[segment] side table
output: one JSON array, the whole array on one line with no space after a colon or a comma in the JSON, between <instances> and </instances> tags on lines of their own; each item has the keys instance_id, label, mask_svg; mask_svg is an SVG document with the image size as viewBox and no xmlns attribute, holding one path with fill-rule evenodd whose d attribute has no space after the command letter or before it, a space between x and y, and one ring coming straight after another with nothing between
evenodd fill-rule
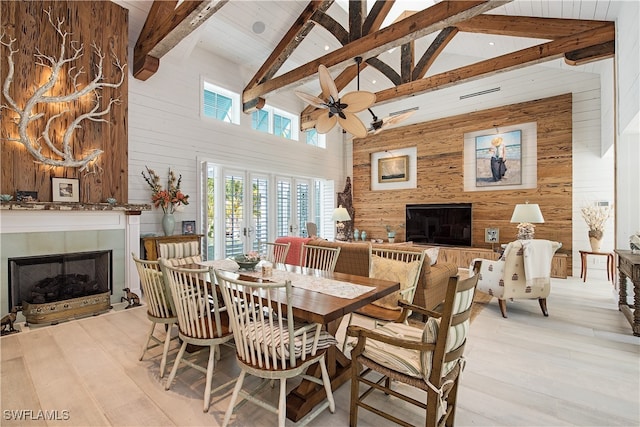
<instances>
[{"instance_id":1,"label":"side table","mask_svg":"<svg viewBox=\"0 0 640 427\"><path fill-rule=\"evenodd\" d=\"M579 252L581 257L581 273L580 277L583 278L583 282L586 282L588 262L587 264L587 255L606 256L607 258L607 279L612 281L615 286L615 265L614 254L611 252L600 252L584 251L580 250Z\"/></svg>"},{"instance_id":2,"label":"side table","mask_svg":"<svg viewBox=\"0 0 640 427\"><path fill-rule=\"evenodd\" d=\"M616 249L615 252L618 256L619 284L619 309L624 315L632 327L633 335L640 336L640 254L635 254L629 250L624 250ZM634 301L632 305L628 304L627 297L627 277L632 283L634 297Z\"/></svg>"}]
</instances>

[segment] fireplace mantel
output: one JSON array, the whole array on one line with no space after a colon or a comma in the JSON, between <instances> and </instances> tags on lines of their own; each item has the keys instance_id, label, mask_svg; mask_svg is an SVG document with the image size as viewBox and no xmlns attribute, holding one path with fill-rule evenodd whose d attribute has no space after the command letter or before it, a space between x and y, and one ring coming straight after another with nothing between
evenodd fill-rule
<instances>
[{"instance_id":1,"label":"fireplace mantel","mask_svg":"<svg viewBox=\"0 0 640 427\"><path fill-rule=\"evenodd\" d=\"M151 205L147 204L116 204L112 205L107 203L85 203L45 202L3 202L0 202L0 210L41 211L119 211L130 212L134 214L138 212L151 210Z\"/></svg>"}]
</instances>

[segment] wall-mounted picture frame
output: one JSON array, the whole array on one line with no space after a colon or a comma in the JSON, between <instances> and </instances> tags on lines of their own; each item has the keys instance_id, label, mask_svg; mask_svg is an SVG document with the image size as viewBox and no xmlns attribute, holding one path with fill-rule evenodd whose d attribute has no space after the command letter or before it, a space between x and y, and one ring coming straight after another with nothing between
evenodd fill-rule
<instances>
[{"instance_id":1,"label":"wall-mounted picture frame","mask_svg":"<svg viewBox=\"0 0 640 427\"><path fill-rule=\"evenodd\" d=\"M512 131L479 136L475 138L476 145L475 149L476 159L476 187L510 185L520 185L522 182L522 130L517 129Z\"/></svg>"},{"instance_id":2,"label":"wall-mounted picture frame","mask_svg":"<svg viewBox=\"0 0 640 427\"><path fill-rule=\"evenodd\" d=\"M34 202L38 201L38 195L37 191L33 191L17 190L16 193L16 201L21 202Z\"/></svg>"},{"instance_id":3,"label":"wall-mounted picture frame","mask_svg":"<svg viewBox=\"0 0 640 427\"><path fill-rule=\"evenodd\" d=\"M195 234L196 225L196 221L194 220L189 220L187 221L182 221L182 234L184 235L188 235Z\"/></svg>"},{"instance_id":4,"label":"wall-mounted picture frame","mask_svg":"<svg viewBox=\"0 0 640 427\"><path fill-rule=\"evenodd\" d=\"M398 156L378 159L378 183L397 182L409 180L409 155L404 155L402 156Z\"/></svg>"},{"instance_id":5,"label":"wall-mounted picture frame","mask_svg":"<svg viewBox=\"0 0 640 427\"><path fill-rule=\"evenodd\" d=\"M52 202L79 202L79 179L69 178L62 178L52 177Z\"/></svg>"},{"instance_id":6,"label":"wall-mounted picture frame","mask_svg":"<svg viewBox=\"0 0 640 427\"><path fill-rule=\"evenodd\" d=\"M499 229L497 228L485 228L485 242L488 243L498 243L499 241Z\"/></svg>"}]
</instances>

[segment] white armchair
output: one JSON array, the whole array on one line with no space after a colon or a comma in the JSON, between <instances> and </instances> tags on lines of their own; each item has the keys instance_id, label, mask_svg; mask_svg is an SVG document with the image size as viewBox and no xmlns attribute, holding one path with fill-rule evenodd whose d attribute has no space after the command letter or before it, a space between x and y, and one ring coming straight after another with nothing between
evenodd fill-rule
<instances>
[{"instance_id":1,"label":"white armchair","mask_svg":"<svg viewBox=\"0 0 640 427\"><path fill-rule=\"evenodd\" d=\"M507 319L506 310L506 299L537 299L544 316L548 316L546 300L550 292L551 264L555 252L561 247L562 243L539 239L530 240L519 240L511 242L507 245L501 259L496 261L482 259L482 264L479 274L477 290L498 298L499 306L503 317ZM471 267L469 273L473 275ZM471 265L478 259L474 259Z\"/></svg>"}]
</instances>

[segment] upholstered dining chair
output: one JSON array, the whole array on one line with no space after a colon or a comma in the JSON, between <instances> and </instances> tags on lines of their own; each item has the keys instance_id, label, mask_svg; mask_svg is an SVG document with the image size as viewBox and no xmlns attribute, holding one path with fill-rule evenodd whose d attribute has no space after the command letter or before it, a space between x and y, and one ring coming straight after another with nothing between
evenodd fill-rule
<instances>
[{"instance_id":1,"label":"upholstered dining chair","mask_svg":"<svg viewBox=\"0 0 640 427\"><path fill-rule=\"evenodd\" d=\"M302 246L299 266L315 269L331 272L334 271L341 249L340 247L333 248L316 246L304 244Z\"/></svg>"},{"instance_id":2,"label":"upholstered dining chair","mask_svg":"<svg viewBox=\"0 0 640 427\"><path fill-rule=\"evenodd\" d=\"M172 265L161 257L159 261L166 285L171 291L178 323L178 335L182 343L170 374L165 385L165 389L169 390L181 363L206 374L206 379L204 395L204 412L207 412L210 405L211 394L231 384L228 382L212 390L212 382L215 363L220 357L220 345L225 344L232 340L233 336L229 326L229 320L226 307L218 301L217 292L210 292L209 268L192 269ZM185 350L189 344L205 347L209 347L209 356L206 368L193 362L185 357Z\"/></svg>"},{"instance_id":3,"label":"upholstered dining chair","mask_svg":"<svg viewBox=\"0 0 640 427\"><path fill-rule=\"evenodd\" d=\"M235 340L237 361L241 371L235 387L222 426L228 425L239 396L277 414L279 427L285 426L286 410L286 382L288 378L302 377L324 387L328 399L298 423L304 425L322 411L328 407L332 413L336 410L325 360L326 349L337 343L334 337L322 329L321 324L295 323L293 316L291 282L274 283L246 281L238 280L238 274L220 270L214 270L227 308ZM247 373L263 379L263 383L280 379L279 398L277 407L256 397L253 393L242 390L243 383ZM319 363L321 371L321 379L303 374L307 368L314 363Z\"/></svg>"},{"instance_id":4,"label":"upholstered dining chair","mask_svg":"<svg viewBox=\"0 0 640 427\"><path fill-rule=\"evenodd\" d=\"M307 233L308 237L317 237L317 227L316 223L312 222L307 222L306 225Z\"/></svg>"},{"instance_id":5,"label":"upholstered dining chair","mask_svg":"<svg viewBox=\"0 0 640 427\"><path fill-rule=\"evenodd\" d=\"M265 250L266 260L275 264L285 264L286 260L291 244L290 242L282 243L266 242L264 244Z\"/></svg>"},{"instance_id":6,"label":"upholstered dining chair","mask_svg":"<svg viewBox=\"0 0 640 427\"><path fill-rule=\"evenodd\" d=\"M199 241L190 241L186 242L166 243L158 243L158 250L159 258L163 258L169 263L173 265L178 265L195 264L202 261Z\"/></svg>"},{"instance_id":7,"label":"upholstered dining chair","mask_svg":"<svg viewBox=\"0 0 640 427\"><path fill-rule=\"evenodd\" d=\"M383 248L374 248L369 246L369 277L395 281L400 283L400 290L363 307L355 312L350 313L348 319L348 325L351 325L354 314L375 320L375 326L385 322L396 321L402 309L397 303L402 299L412 303L416 290L425 257L425 251L407 251ZM346 350L347 341L346 336L343 345L343 351Z\"/></svg>"},{"instance_id":8,"label":"upholstered dining chair","mask_svg":"<svg viewBox=\"0 0 640 427\"><path fill-rule=\"evenodd\" d=\"M548 316L546 300L550 293L551 273L551 265L554 254L562 245L558 242L540 239L531 239L527 240L518 240L508 243L501 258L497 260L474 259L473 261L482 260L482 267L479 273L477 290L497 298L502 316L507 319L506 300L523 299L537 299L544 316Z\"/></svg>"},{"instance_id":9,"label":"upholstered dining chair","mask_svg":"<svg viewBox=\"0 0 640 427\"><path fill-rule=\"evenodd\" d=\"M138 258L132 253L132 258L135 263L140 280L143 294L146 303L147 313L147 317L151 322L151 326L141 353L139 360L142 360L147 350L163 345L163 351L160 366L160 377L164 376L168 353L171 340L177 338L177 335L171 338L173 326L177 323L177 317L172 307L172 303L170 292L166 287L158 261L143 260ZM158 324L165 325L165 336L161 339L154 334Z\"/></svg>"},{"instance_id":10,"label":"upholstered dining chair","mask_svg":"<svg viewBox=\"0 0 640 427\"><path fill-rule=\"evenodd\" d=\"M425 425L429 427L454 425L459 379L464 366L463 355L470 322L471 307L477 282L477 276L462 280L453 275L449 280L445 299L440 312L435 312L401 301L403 313L396 322L391 322L373 330L354 325L347 327L347 334L358 339L351 353L351 386L350 427L356 427L358 420L358 411L360 407L398 424L408 426L414 425L399 418L404 412L392 410L395 406L389 402L383 406L372 406L364 401L375 389L426 410ZM402 322L411 310L429 317L423 327L411 326ZM426 392L426 400L418 401L413 392L410 397L403 388L391 389L392 382L399 382ZM360 382L367 388L360 394ZM474 268L480 269L479 261Z\"/></svg>"}]
</instances>

